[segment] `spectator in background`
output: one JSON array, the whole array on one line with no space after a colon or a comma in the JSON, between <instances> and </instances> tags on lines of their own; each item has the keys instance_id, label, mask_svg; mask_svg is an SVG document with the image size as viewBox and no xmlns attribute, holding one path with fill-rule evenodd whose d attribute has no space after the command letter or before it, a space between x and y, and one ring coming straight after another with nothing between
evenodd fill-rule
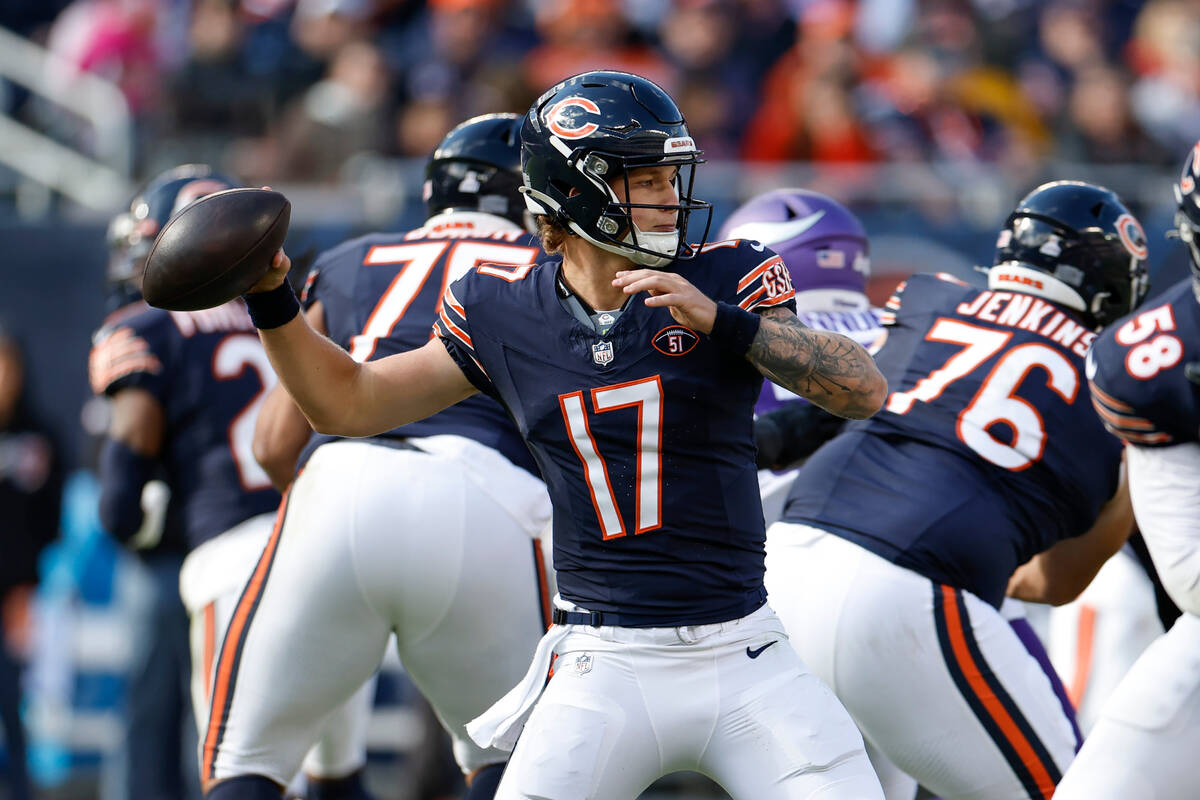
<instances>
[{"instance_id":1,"label":"spectator in background","mask_svg":"<svg viewBox=\"0 0 1200 800\"><path fill-rule=\"evenodd\" d=\"M1059 137L1058 158L1079 163L1162 163L1170 157L1149 140L1131 113L1128 80L1122 72L1108 65L1098 64L1080 70L1070 91L1065 112L1065 123Z\"/></svg>"},{"instance_id":2,"label":"spectator in background","mask_svg":"<svg viewBox=\"0 0 1200 800\"><path fill-rule=\"evenodd\" d=\"M390 149L391 141L388 131L390 79L378 48L368 40L357 40L344 45L331 62L325 78L313 85L286 110L279 122L266 138L251 144L241 152L234 169L252 182L264 182L284 175L293 180L332 182L339 178L341 168L350 157L360 152L382 152Z\"/></svg>"},{"instance_id":3,"label":"spectator in background","mask_svg":"<svg viewBox=\"0 0 1200 800\"><path fill-rule=\"evenodd\" d=\"M543 42L529 51L523 60L523 74L527 86L542 88L554 85L567 76L597 69L610 69L638 74L672 91L677 83L675 70L657 53L643 43L635 40L620 4L611 0L537 0L535 7L535 27Z\"/></svg>"},{"instance_id":4,"label":"spectator in background","mask_svg":"<svg viewBox=\"0 0 1200 800\"><path fill-rule=\"evenodd\" d=\"M858 115L853 91L861 70L860 57L850 37L853 21L853 6L844 0L818 0L805 6L800 19L796 44L781 57L767 74L761 97L762 102L747 126L742 144L742 157L757 161L805 160L840 163L874 161L876 154Z\"/></svg>"},{"instance_id":5,"label":"spectator in background","mask_svg":"<svg viewBox=\"0 0 1200 800\"><path fill-rule=\"evenodd\" d=\"M8 769L8 800L28 800L32 796L26 766L25 736L20 716L20 662L28 649L30 634L30 598L38 578L37 558L41 550L57 536L63 479L61 459L53 439L31 414L25 399L25 372L21 353L16 340L0 326L0 522L0 692L0 712Z\"/></svg>"},{"instance_id":6,"label":"spectator in background","mask_svg":"<svg viewBox=\"0 0 1200 800\"><path fill-rule=\"evenodd\" d=\"M1132 38L1127 47L1127 59L1132 70L1138 76L1132 91L1132 111L1141 125L1165 151L1158 161L1171 164L1172 154L1192 145L1200 128L1200 10L1197 4L1172 0L1152 0L1145 5L1136 21Z\"/></svg>"}]
</instances>

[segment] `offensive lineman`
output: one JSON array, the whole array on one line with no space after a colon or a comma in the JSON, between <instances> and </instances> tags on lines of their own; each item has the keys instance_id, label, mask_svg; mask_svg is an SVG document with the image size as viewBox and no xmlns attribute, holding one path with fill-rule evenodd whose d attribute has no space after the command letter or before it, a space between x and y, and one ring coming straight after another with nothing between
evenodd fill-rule
<instances>
[{"instance_id":1,"label":"offensive lineman","mask_svg":"<svg viewBox=\"0 0 1200 800\"><path fill-rule=\"evenodd\" d=\"M301 471L288 493L284 522L263 560L263 583L243 599L248 623L222 646L221 663L238 664L221 675L202 765L211 797L277 797L328 711L376 671L393 631L405 670L430 703L452 738L455 756L469 782L468 799L492 797L508 754L478 747L467 737L463 726L518 680L549 621L549 599L538 537L549 521L549 500L529 452L498 402L475 396L433 416L363 441L315 433L282 388L275 389L261 418L254 449L280 486L291 482L301 447ZM309 274L304 294L309 322L362 362L422 347L427 342L445 285L484 262L512 263L527 271L542 251L523 227L524 204L519 193L519 115L493 114L467 120L448 134L429 160L425 191L430 218L416 231L359 237L322 254Z\"/></svg>"},{"instance_id":2,"label":"offensive lineman","mask_svg":"<svg viewBox=\"0 0 1200 800\"><path fill-rule=\"evenodd\" d=\"M1059 600L1073 596L1126 538L1131 527L1127 496L1118 482L1120 449L1103 439L1082 376L1083 358L1096 329L1136 306L1144 296L1146 244L1140 226L1113 192L1088 184L1064 181L1041 186L1021 201L1002 229L986 292L945 276L915 275L887 303L888 338L876 357L892 388L885 410L869 422L850 424L801 467L782 519L768 533L767 586L798 651L846 704L869 742L929 790L949 800L1049 798L1078 745L1065 697L1056 696L1052 681L998 610L1016 566L1036 555L1027 573L1054 576L1050 584L1023 583L1022 599ZM1089 560L1075 557L1081 548L1092 548Z\"/></svg>"},{"instance_id":3,"label":"offensive lineman","mask_svg":"<svg viewBox=\"0 0 1200 800\"><path fill-rule=\"evenodd\" d=\"M187 707L189 648L191 653L190 700L198 730L204 731L217 646L251 570L268 537L279 496L250 452L255 419L275 376L240 299L204 312L171 312L149 307L140 297L141 278L153 239L170 217L198 198L236 185L204 164L179 165L157 176L132 203L122 241L110 268L110 278L125 304L108 317L95 339L88 365L93 391L112 397L112 418L101 458L101 520L107 530L123 542L157 534L184 536L187 557L172 571L155 615L166 617L181 598L188 615L179 614L179 647L174 649L173 620L162 624L150 646L150 658L176 657L180 662L179 701ZM146 679L134 678L139 693L131 721L134 737L156 751L134 750L129 789L133 797L182 797L183 790L169 785L157 790L143 781L167 777L176 740L152 721L172 713L172 697L152 693ZM326 745L305 764L314 794L328 781L337 791L309 796L350 798L365 760L365 730L351 731L342 720L362 718L371 697L356 698L362 712L341 711L330 724ZM170 493L165 508L143 514L144 488L155 479L163 479ZM194 763L186 777L195 784Z\"/></svg>"},{"instance_id":4,"label":"offensive lineman","mask_svg":"<svg viewBox=\"0 0 1200 800\"><path fill-rule=\"evenodd\" d=\"M544 247L564 253L562 265L481 267L453 283L445 294L434 341L416 350L360 365L297 318L297 304L282 281L289 263L281 253L275 269L247 296L261 336L287 388L318 431L367 435L427 416L480 390L502 400L534 454L554 503L554 554L561 599L524 681L468 728L476 742L511 746L540 690L553 651L555 672L527 723L497 792L499 798L630 798L663 773L699 768L741 798L881 797L855 728L832 694L805 670L766 604L762 582L762 524L752 437L752 409L764 373L830 409L849 416L868 416L882 401L885 385L866 352L845 337L805 329L790 310L792 286L777 256L745 242L689 246L680 238L697 203L679 169L694 167L700 156L673 101L653 83L625 72L591 72L570 78L545 92L522 125L522 170L530 209L540 216Z\"/></svg>"},{"instance_id":5,"label":"offensive lineman","mask_svg":"<svg viewBox=\"0 0 1200 800\"><path fill-rule=\"evenodd\" d=\"M1175 220L1179 238L1187 245L1192 275L1166 291L1150 309L1133 314L1110 327L1093 345L1088 365L1094 405L1109 430L1124 442L1130 492L1137 520L1163 585L1183 612L1173 626L1141 655L1105 703L1099 720L1062 782L1055 797L1070 800L1143 797L1161 800L1195 798L1200 772L1195 756L1200 745L1200 304L1200 141L1187 156L1175 193L1178 206Z\"/></svg>"}]
</instances>

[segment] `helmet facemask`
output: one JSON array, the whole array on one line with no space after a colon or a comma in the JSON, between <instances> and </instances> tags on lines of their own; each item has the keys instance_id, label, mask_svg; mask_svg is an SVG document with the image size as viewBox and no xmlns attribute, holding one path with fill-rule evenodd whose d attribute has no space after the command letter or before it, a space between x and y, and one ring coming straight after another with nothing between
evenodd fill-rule
<instances>
[{"instance_id":1,"label":"helmet facemask","mask_svg":"<svg viewBox=\"0 0 1200 800\"><path fill-rule=\"evenodd\" d=\"M693 198L696 165L704 163L700 151L669 157L654 155L632 157L610 152L577 150L567 157L567 167L582 176L573 185L559 187L566 200L562 203L527 186L522 188L534 214L550 214L566 227L598 247L625 257L637 264L658 269L675 260L687 260L698 254L700 245L689 244L684 237L693 211L706 212L704 231L699 242L706 241L711 223L711 204ZM629 173L636 169L660 166L679 167L674 179L677 201L673 204L630 203ZM633 219L633 209L653 209L675 212L676 229L670 232L642 231ZM609 182L623 181L624 202Z\"/></svg>"}]
</instances>

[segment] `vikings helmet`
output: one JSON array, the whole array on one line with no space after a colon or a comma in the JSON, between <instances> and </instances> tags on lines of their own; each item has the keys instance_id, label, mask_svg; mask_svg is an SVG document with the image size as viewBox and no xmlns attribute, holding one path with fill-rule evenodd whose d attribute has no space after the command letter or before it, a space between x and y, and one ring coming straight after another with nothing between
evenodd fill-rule
<instances>
[{"instance_id":1,"label":"vikings helmet","mask_svg":"<svg viewBox=\"0 0 1200 800\"><path fill-rule=\"evenodd\" d=\"M703 161L678 107L664 90L643 77L618 71L592 71L570 77L544 93L530 108L521 129L523 188L530 213L548 216L595 245L645 266L662 267L674 260L694 258L707 236L712 206L692 198L695 166ZM677 202L669 205L637 205L620 201L609 182L624 180L627 198L629 170L653 166L678 166L680 171L675 180ZM676 212L676 230L669 232L641 232L634 223L631 212L634 207L663 209ZM692 211L708 211L701 243L690 245L684 239Z\"/></svg>"},{"instance_id":2,"label":"vikings helmet","mask_svg":"<svg viewBox=\"0 0 1200 800\"><path fill-rule=\"evenodd\" d=\"M734 211L721 228L719 239L747 239L757 241L775 251L788 267L795 288L797 308L802 311L862 310L870 306L865 292L870 269L868 240L863 226L854 214L834 199L817 192L799 189L778 189L754 197Z\"/></svg>"},{"instance_id":3,"label":"vikings helmet","mask_svg":"<svg viewBox=\"0 0 1200 800\"><path fill-rule=\"evenodd\" d=\"M523 117L517 114L488 114L469 119L450 131L435 150L427 166L423 194L431 216L445 211L456 210L478 211L504 217L523 227L527 227L525 205L519 191L521 184L520 160L521 156L520 130Z\"/></svg>"},{"instance_id":4,"label":"vikings helmet","mask_svg":"<svg viewBox=\"0 0 1200 800\"><path fill-rule=\"evenodd\" d=\"M1115 193L1103 187L1076 181L1057 181L1041 185L1019 202L999 233L994 264L988 271L988 284L990 289L1015 290L1044 297L1080 312L1084 320L1096 330L1138 307L1148 290L1147 241L1141 225Z\"/></svg>"}]
</instances>

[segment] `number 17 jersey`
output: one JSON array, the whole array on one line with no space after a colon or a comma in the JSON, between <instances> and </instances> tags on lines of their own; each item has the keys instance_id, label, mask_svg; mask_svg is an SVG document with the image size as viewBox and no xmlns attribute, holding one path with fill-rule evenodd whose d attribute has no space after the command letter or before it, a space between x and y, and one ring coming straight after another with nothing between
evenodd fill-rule
<instances>
[{"instance_id":1,"label":"number 17 jersey","mask_svg":"<svg viewBox=\"0 0 1200 800\"><path fill-rule=\"evenodd\" d=\"M560 595L578 606L605 614L605 623L633 627L665 627L726 621L744 616L763 604L764 532L752 431L753 409L763 378L746 359L723 349L706 336L677 323L666 308L646 307L644 292L632 297L603 336L572 313L555 263L533 267L482 266L448 288L436 330L473 385L501 400L511 413L539 465L554 504L554 559ZM779 258L755 243L730 241L710 245L694 259L672 265L707 296L752 310L793 304L791 282Z\"/></svg>"},{"instance_id":2,"label":"number 17 jersey","mask_svg":"<svg viewBox=\"0 0 1200 800\"><path fill-rule=\"evenodd\" d=\"M887 304L883 320L888 339L875 358L891 389L885 408L871 419L853 423L811 457L799 471L782 519L825 529L935 581L970 591L998 608L1012 570L1040 551L1091 528L1100 508L1116 491L1121 446L1106 434L1092 407L1082 366L1094 335L1071 311L1028 294L977 289L947 277L915 275L902 285Z\"/></svg>"}]
</instances>

